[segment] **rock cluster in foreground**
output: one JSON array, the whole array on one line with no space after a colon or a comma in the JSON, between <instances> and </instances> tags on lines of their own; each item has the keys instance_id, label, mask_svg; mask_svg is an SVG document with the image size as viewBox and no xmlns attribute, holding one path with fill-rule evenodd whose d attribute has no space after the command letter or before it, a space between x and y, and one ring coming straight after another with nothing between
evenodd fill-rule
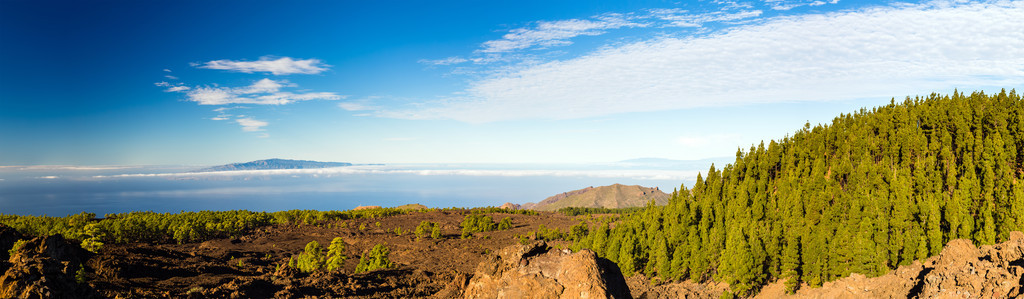
<instances>
[{"instance_id":1,"label":"rock cluster in foreground","mask_svg":"<svg viewBox=\"0 0 1024 299\"><path fill-rule=\"evenodd\" d=\"M977 247L968 240L958 239L949 242L938 256L927 259L924 263L918 262L897 269L883 276L871 278L858 274L825 284L820 288L803 287L794 295L785 295L781 281L767 286L756 297L767 298L789 297L794 298L972 298L1014 298L1024 295L1022 288L1024 284L1024 233L1012 232L1008 241L1002 243Z\"/></svg>"},{"instance_id":2,"label":"rock cluster in foreground","mask_svg":"<svg viewBox=\"0 0 1024 299\"><path fill-rule=\"evenodd\" d=\"M60 234L46 237L39 237L27 240L15 254L9 257L7 267L0 277L0 297L5 298L87 298L96 297L95 293L89 285L75 278L89 253L73 242L65 240Z\"/></svg>"},{"instance_id":3,"label":"rock cluster in foreground","mask_svg":"<svg viewBox=\"0 0 1024 299\"><path fill-rule=\"evenodd\" d=\"M504 248L497 254L480 263L471 279L466 283L463 298L630 298L629 291L618 268L608 261L597 257L593 251L583 250L573 253L568 250L551 249L543 241L527 245L515 245Z\"/></svg>"}]
</instances>

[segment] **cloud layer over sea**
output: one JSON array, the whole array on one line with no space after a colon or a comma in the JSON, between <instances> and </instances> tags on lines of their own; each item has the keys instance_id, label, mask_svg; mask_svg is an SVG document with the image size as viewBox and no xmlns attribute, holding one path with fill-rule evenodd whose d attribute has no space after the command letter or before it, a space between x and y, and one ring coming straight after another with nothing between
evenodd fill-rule
<instances>
[{"instance_id":1,"label":"cloud layer over sea","mask_svg":"<svg viewBox=\"0 0 1024 299\"><path fill-rule=\"evenodd\" d=\"M461 207L496 206L506 202L522 203L539 201L551 195L592 186L615 184L639 185L659 188L668 193L682 184L691 186L698 172L705 172L711 161L703 161L692 165L652 165L641 163L619 163L576 165L490 165L472 164L450 165L439 164L367 165L314 169L249 170L209 172L193 172L201 167L168 166L164 167L67 167L58 166L0 167L0 210L7 214L61 215L89 212L100 214L137 211L173 212L203 210L235 210L273 211L297 209L344 210L365 205L393 206L417 202L432 207Z\"/></svg>"}]
</instances>

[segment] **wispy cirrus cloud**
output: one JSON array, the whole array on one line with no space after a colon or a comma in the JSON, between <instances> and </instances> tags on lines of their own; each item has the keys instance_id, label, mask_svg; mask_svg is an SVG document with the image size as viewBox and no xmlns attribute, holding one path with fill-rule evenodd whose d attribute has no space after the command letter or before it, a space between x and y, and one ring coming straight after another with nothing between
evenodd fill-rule
<instances>
[{"instance_id":1,"label":"wispy cirrus cloud","mask_svg":"<svg viewBox=\"0 0 1024 299\"><path fill-rule=\"evenodd\" d=\"M229 60L225 59L209 61L201 64L192 64L197 68L221 70L246 73L269 73L275 75L306 74L318 74L328 70L330 66L325 64L320 59L296 59L289 57L282 57L276 58L269 56L264 56L255 61L235 60Z\"/></svg>"},{"instance_id":2,"label":"wispy cirrus cloud","mask_svg":"<svg viewBox=\"0 0 1024 299\"><path fill-rule=\"evenodd\" d=\"M733 4L723 5L721 10L703 13L691 13L682 9L653 9L641 12L623 14L615 13L607 13L588 18L534 22L528 26L511 29L500 38L483 42L474 57L464 57L454 56L441 59L421 59L418 63L440 66L461 64L469 62L480 64L509 61L507 54L519 51L548 49L553 47L571 45L576 37L601 35L617 29L656 27L700 27L707 23L733 21L758 17L762 11L750 9L750 5Z\"/></svg>"},{"instance_id":3,"label":"wispy cirrus cloud","mask_svg":"<svg viewBox=\"0 0 1024 299\"><path fill-rule=\"evenodd\" d=\"M732 21L758 17L763 13L759 10L743 10L735 12L723 11L718 11L706 13L692 14L685 10L679 9L655 9L650 11L650 16L669 23L662 25L666 27L699 27L706 23L713 22L719 22Z\"/></svg>"},{"instance_id":4,"label":"wispy cirrus cloud","mask_svg":"<svg viewBox=\"0 0 1024 299\"><path fill-rule=\"evenodd\" d=\"M480 51L484 53L494 53L507 52L534 47L545 47L565 45L571 44L571 38L583 35L599 35L605 33L605 30L627 27L642 27L648 25L632 21L630 17L618 14L606 14L589 19L576 19L538 22L531 28L520 28L512 29L500 39L484 42Z\"/></svg>"},{"instance_id":5,"label":"wispy cirrus cloud","mask_svg":"<svg viewBox=\"0 0 1024 299\"><path fill-rule=\"evenodd\" d=\"M416 103L407 108L377 111L378 116L414 119L450 119L472 122L530 119L572 119L622 113L780 102L838 100L897 96L976 86L1014 86L1024 82L1024 17L1024 1L1000 1L996 2L930 2L926 4L902 4L831 13L776 17L749 24L733 26L711 34L682 37L659 37L637 42L605 47L572 59L550 61L473 81L466 90L446 99Z\"/></svg>"},{"instance_id":6,"label":"wispy cirrus cloud","mask_svg":"<svg viewBox=\"0 0 1024 299\"><path fill-rule=\"evenodd\" d=\"M803 6L819 6L827 4L834 4L839 2L839 0L830 0L826 1L820 0L764 0L763 2L767 5L774 10L788 10Z\"/></svg>"},{"instance_id":7,"label":"wispy cirrus cloud","mask_svg":"<svg viewBox=\"0 0 1024 299\"><path fill-rule=\"evenodd\" d=\"M450 57L442 59L422 59L418 61L419 63L433 65L449 65L463 63L469 61L469 59L458 57Z\"/></svg>"}]
</instances>

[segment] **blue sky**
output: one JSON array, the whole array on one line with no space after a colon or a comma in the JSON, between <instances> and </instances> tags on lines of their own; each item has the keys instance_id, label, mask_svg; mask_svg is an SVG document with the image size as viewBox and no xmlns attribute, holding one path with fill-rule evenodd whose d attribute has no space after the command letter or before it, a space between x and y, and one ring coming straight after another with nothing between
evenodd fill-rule
<instances>
[{"instance_id":1,"label":"blue sky","mask_svg":"<svg viewBox=\"0 0 1024 299\"><path fill-rule=\"evenodd\" d=\"M586 163L653 157L683 160L727 156L762 140L781 138L806 123L826 123L837 115L915 95L1020 87L1024 79L1024 7L1023 1L711 1L277 1L17 1L0 1L0 165L96 165L217 164L275 157L365 163Z\"/></svg>"}]
</instances>

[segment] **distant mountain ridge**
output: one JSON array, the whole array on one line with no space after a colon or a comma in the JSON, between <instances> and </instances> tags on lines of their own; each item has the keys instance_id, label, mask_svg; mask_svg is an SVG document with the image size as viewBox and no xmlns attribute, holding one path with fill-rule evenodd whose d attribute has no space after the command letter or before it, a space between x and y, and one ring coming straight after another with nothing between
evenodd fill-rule
<instances>
[{"instance_id":1,"label":"distant mountain ridge","mask_svg":"<svg viewBox=\"0 0 1024 299\"><path fill-rule=\"evenodd\" d=\"M336 167L352 166L352 163L338 162L324 162L304 160L299 160L279 159L269 159L253 161L241 163L235 163L216 166L198 170L196 172L232 171L243 170L259 170L282 169L310 169Z\"/></svg>"},{"instance_id":2,"label":"distant mountain ridge","mask_svg":"<svg viewBox=\"0 0 1024 299\"><path fill-rule=\"evenodd\" d=\"M642 207L652 200L658 205L667 205L669 195L656 188L644 187L636 185L628 185L615 184L610 186L592 187L566 192L549 197L537 203L525 203L520 208L544 211L554 211L562 208L569 207L614 208Z\"/></svg>"}]
</instances>

